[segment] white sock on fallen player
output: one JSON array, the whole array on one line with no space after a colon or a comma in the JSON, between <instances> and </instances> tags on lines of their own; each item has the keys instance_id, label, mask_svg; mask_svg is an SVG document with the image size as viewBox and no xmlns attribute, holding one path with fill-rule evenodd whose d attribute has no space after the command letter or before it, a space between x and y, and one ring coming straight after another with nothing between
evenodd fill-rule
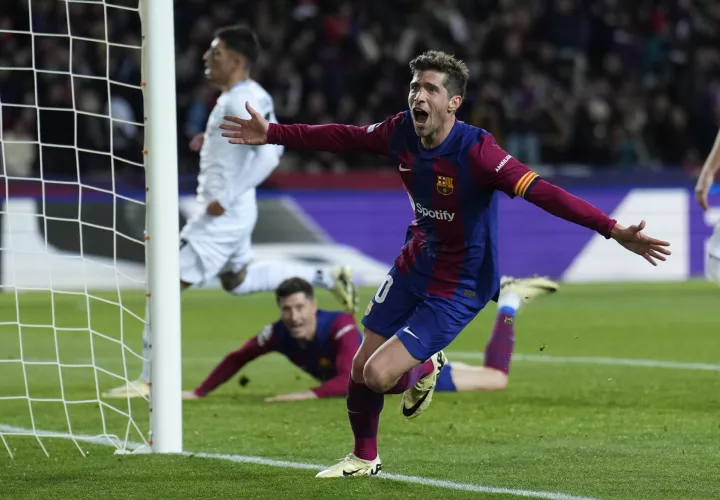
<instances>
[{"instance_id":1,"label":"white sock on fallen player","mask_svg":"<svg viewBox=\"0 0 720 500\"><path fill-rule=\"evenodd\" d=\"M267 291L274 291L284 280L294 277L302 278L316 287L331 289L335 283L329 268L321 268L307 265L281 262L264 262L250 265L243 283L230 292L235 295L244 295L252 293Z\"/></svg>"},{"instance_id":2,"label":"white sock on fallen player","mask_svg":"<svg viewBox=\"0 0 720 500\"><path fill-rule=\"evenodd\" d=\"M508 291L500 294L498 301L498 310L503 309L511 309L516 311L520 308L521 302L521 297L517 293Z\"/></svg>"},{"instance_id":3,"label":"white sock on fallen player","mask_svg":"<svg viewBox=\"0 0 720 500\"><path fill-rule=\"evenodd\" d=\"M150 358L151 354L150 341L150 332L149 319L150 315L149 308L149 301L146 301L146 313L145 318L146 322L143 331L143 359L142 373L139 379L149 384L150 378Z\"/></svg>"}]
</instances>

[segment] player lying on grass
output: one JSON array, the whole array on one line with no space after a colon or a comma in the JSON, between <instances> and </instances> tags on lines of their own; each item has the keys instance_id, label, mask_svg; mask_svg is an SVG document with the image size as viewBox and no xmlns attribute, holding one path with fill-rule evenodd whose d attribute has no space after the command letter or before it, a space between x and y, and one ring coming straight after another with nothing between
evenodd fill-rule
<instances>
[{"instance_id":1,"label":"player lying on grass","mask_svg":"<svg viewBox=\"0 0 720 500\"><path fill-rule=\"evenodd\" d=\"M708 199L711 188L720 169L720 131L718 131L714 145L706 160L702 169L695 187L696 200L704 211L709 210ZM715 226L713 233L708 245L708 262L707 260L708 277L720 286L720 220Z\"/></svg>"},{"instance_id":2,"label":"player lying on grass","mask_svg":"<svg viewBox=\"0 0 720 500\"><path fill-rule=\"evenodd\" d=\"M307 391L285 394L267 398L267 402L346 396L353 358L359 347L361 339L354 318L348 313L325 311L317 308L312 285L301 278L292 278L283 282L276 290L276 300L280 315L280 320L266 326L258 335L250 339L239 349L229 353L197 388L183 393L183 399L196 399L204 397L231 378L249 362L269 352L277 352L323 384ZM521 304L557 290L557 284L545 278L514 279L503 278L498 303L498 312L492 333L485 350L485 366L472 366L461 363L450 363L439 375L436 391L450 391L502 390L507 386L511 355L514 344L514 317Z\"/></svg>"},{"instance_id":3,"label":"player lying on grass","mask_svg":"<svg viewBox=\"0 0 720 500\"><path fill-rule=\"evenodd\" d=\"M245 145L279 144L289 147L336 152L369 152L387 156L397 166L416 217L408 229L406 242L385 280L374 297L363 320L364 332L362 344L353 360L347 398L348 415L355 440L354 451L336 465L319 473L317 477L340 477L377 474L381 467L377 444L378 425L386 394L402 393L401 411L406 418L417 418L430 404L438 377L447 360L442 352L487 303L497 297L500 285L497 239L498 191L527 200L550 213L612 239L655 265L668 254L667 243L642 234L645 222L625 228L592 205L551 184L500 148L488 132L457 120L455 114L462 103L469 74L466 64L443 52L429 51L410 61L409 109L379 123L362 127L346 125L281 125L269 122L248 104L249 119L228 115L221 126L231 143Z\"/></svg>"},{"instance_id":4,"label":"player lying on grass","mask_svg":"<svg viewBox=\"0 0 720 500\"><path fill-rule=\"evenodd\" d=\"M188 221L180 235L180 285L182 290L218 277L224 290L231 294L240 295L273 290L285 279L294 276L301 276L318 286L332 290L347 310L354 311L356 298L350 270L346 267L331 268L278 262L252 264L251 236L257 220L256 188L279 163L283 148L274 145L234 147L222 138L218 126L224 114L244 114L244 103L250 102L271 122L276 122L273 101L267 91L250 77L250 72L259 55L260 48L256 35L245 27L227 27L217 31L210 47L204 55L205 76L222 91L208 119L205 134L192 142L191 147L200 151L200 171L198 179L197 201L202 210ZM106 392L102 396L110 398L146 397L149 393L150 363L144 360L142 373L139 379ZM143 333L143 359L150 360L150 329L148 321ZM149 303L145 315L149 319Z\"/></svg>"}]
</instances>

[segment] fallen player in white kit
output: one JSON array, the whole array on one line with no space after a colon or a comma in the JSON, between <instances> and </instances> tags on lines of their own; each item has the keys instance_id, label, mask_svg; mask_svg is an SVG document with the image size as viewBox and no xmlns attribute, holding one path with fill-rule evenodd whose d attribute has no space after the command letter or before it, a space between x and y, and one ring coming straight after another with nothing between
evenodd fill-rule
<instances>
[{"instance_id":1,"label":"fallen player in white kit","mask_svg":"<svg viewBox=\"0 0 720 500\"><path fill-rule=\"evenodd\" d=\"M695 187L696 200L704 211L708 211L709 207L708 200L708 196L720 168L720 130L716 137L714 145L706 160ZM708 245L707 266L707 277L716 283L720 286L720 220L715 226L713 233Z\"/></svg>"},{"instance_id":2,"label":"fallen player in white kit","mask_svg":"<svg viewBox=\"0 0 720 500\"><path fill-rule=\"evenodd\" d=\"M260 49L256 35L246 27L227 27L217 31L209 49L204 55L206 77L223 91L208 119L205 134L191 143L191 148L200 150L200 173L198 179L197 200L205 209L190 219L180 233L180 277L182 291L193 285L199 286L217 276L226 292L236 295L275 290L280 283L291 277L301 277L315 286L331 290L347 311L355 311L357 299L350 269L346 266L334 268L279 262L252 264L251 236L257 220L256 188L278 164L284 148L274 145L237 147L221 137L218 126L227 114L248 117L244 104L249 101L268 121L276 122L273 100L264 88L250 78L250 69L257 59ZM139 379L103 393L106 398L148 397L149 393L150 371L150 346L149 310L146 305L146 324L143 333L143 370Z\"/></svg>"}]
</instances>

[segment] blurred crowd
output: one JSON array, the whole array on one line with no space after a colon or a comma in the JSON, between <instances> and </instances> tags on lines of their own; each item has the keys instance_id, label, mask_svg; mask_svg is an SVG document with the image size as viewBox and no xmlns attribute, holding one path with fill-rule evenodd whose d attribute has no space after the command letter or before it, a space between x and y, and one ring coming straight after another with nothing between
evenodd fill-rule
<instances>
[{"instance_id":1,"label":"blurred crowd","mask_svg":"<svg viewBox=\"0 0 720 500\"><path fill-rule=\"evenodd\" d=\"M197 167L197 157L186 145L201 130L218 94L203 78L202 56L216 27L238 22L255 27L265 50L252 75L273 94L280 122L370 124L406 107L409 76L407 62L417 53L429 48L445 50L467 61L472 76L459 118L489 130L511 154L531 164L590 164L602 168L620 165L691 167L703 162L720 123L720 2L713 0L370 0L360 1L324 0L184 0L175 6L178 132L181 169L191 174ZM4 104L39 104L51 107L41 117L42 142L55 141L138 161L143 137L133 123L142 121L142 94L122 84L137 85L140 80L139 26L135 12L108 8L107 34L102 6L42 0L19 0L0 13L0 67L40 68L61 73L44 72L35 79L31 71L0 71L0 98ZM342 170L383 166L383 159L288 151L283 168ZM4 137L37 137L36 112L31 108L3 106ZM33 32L64 34L70 26L75 37L111 40L111 46L75 38L71 48L68 37L35 36L34 52L28 36L1 30L29 30L27 5L31 2ZM107 168L108 155L90 155L79 161L84 175ZM72 63L74 75L108 75L115 83L64 74ZM98 117L111 112L116 119L111 134L107 121ZM59 108L78 109L87 112L78 117ZM45 160L45 169L66 170L55 160L50 168ZM137 4L137 0L107 0L124 5ZM24 157L18 144L14 156ZM119 161L115 168L131 168ZM37 168L39 161L25 158Z\"/></svg>"}]
</instances>

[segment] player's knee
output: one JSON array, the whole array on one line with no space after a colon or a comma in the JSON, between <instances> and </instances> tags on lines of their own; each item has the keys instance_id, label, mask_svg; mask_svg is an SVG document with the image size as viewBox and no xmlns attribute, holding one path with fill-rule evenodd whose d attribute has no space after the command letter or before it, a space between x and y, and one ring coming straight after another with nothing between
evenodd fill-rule
<instances>
[{"instance_id":1,"label":"player's knee","mask_svg":"<svg viewBox=\"0 0 720 500\"><path fill-rule=\"evenodd\" d=\"M379 393L384 393L391 388L394 382L391 378L391 374L376 363L366 363L363 369L363 377L365 385L374 392Z\"/></svg>"},{"instance_id":2,"label":"player's knee","mask_svg":"<svg viewBox=\"0 0 720 500\"><path fill-rule=\"evenodd\" d=\"M247 275L247 270L248 269L244 268L237 272L231 271L224 273L219 276L223 289L228 292L231 292L241 285L244 281Z\"/></svg>"}]
</instances>

